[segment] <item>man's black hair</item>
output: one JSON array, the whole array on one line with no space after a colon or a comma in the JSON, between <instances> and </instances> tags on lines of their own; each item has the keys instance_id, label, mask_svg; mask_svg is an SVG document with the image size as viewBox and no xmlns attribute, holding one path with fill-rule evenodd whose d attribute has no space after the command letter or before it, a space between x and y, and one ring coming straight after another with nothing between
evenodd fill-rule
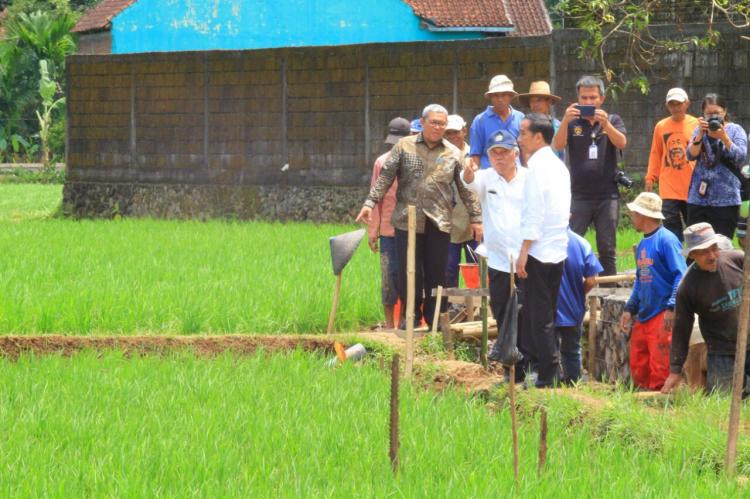
<instances>
[{"instance_id":1,"label":"man's black hair","mask_svg":"<svg viewBox=\"0 0 750 499\"><path fill-rule=\"evenodd\" d=\"M541 133L546 144L551 145L554 135L554 128L551 116L540 113L529 113L523 118L529 121L529 130L532 134Z\"/></svg>"}]
</instances>

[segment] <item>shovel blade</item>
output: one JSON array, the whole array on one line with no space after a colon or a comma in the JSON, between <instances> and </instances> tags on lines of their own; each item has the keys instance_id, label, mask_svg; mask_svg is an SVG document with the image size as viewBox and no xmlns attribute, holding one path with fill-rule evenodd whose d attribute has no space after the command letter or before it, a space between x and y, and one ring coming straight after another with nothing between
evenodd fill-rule
<instances>
[{"instance_id":1,"label":"shovel blade","mask_svg":"<svg viewBox=\"0 0 750 499\"><path fill-rule=\"evenodd\" d=\"M329 238L330 245L333 271L334 275L339 275L350 260L364 236L366 232L363 228L355 231L350 232Z\"/></svg>"}]
</instances>

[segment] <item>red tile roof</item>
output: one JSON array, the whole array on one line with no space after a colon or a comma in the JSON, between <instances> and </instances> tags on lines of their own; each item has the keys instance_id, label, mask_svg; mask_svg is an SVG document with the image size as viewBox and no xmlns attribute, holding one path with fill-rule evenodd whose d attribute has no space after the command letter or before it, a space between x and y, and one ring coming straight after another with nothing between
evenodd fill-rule
<instances>
[{"instance_id":1,"label":"red tile roof","mask_svg":"<svg viewBox=\"0 0 750 499\"><path fill-rule=\"evenodd\" d=\"M511 13L511 18L516 28L513 32L509 33L510 36L518 37L535 36L542 36L551 34L553 28L551 22L544 0L504 0Z\"/></svg>"},{"instance_id":2,"label":"red tile roof","mask_svg":"<svg viewBox=\"0 0 750 499\"><path fill-rule=\"evenodd\" d=\"M512 27L513 24L510 19L503 0L404 0L413 10L416 15L430 22L438 27Z\"/></svg>"},{"instance_id":3,"label":"red tile roof","mask_svg":"<svg viewBox=\"0 0 750 499\"><path fill-rule=\"evenodd\" d=\"M536 36L547 35L552 32L552 26L543 0L402 0L411 7L416 15L432 23L437 27L515 27L515 30L510 32L510 36ZM99 4L89 10L80 18L73 31L78 33L110 29L110 20L138 0L102 0Z\"/></svg>"},{"instance_id":4,"label":"red tile roof","mask_svg":"<svg viewBox=\"0 0 750 499\"><path fill-rule=\"evenodd\" d=\"M78 21L72 32L88 32L106 30L110 28L110 23L113 18L138 0L103 0L87 11Z\"/></svg>"}]
</instances>

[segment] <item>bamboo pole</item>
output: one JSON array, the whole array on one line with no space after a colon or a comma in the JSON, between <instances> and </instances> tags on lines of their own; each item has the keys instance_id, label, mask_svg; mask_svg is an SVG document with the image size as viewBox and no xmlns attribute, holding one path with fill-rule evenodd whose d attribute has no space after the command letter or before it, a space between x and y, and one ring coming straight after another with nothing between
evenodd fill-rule
<instances>
[{"instance_id":1,"label":"bamboo pole","mask_svg":"<svg viewBox=\"0 0 750 499\"><path fill-rule=\"evenodd\" d=\"M482 296L481 301L482 338L481 339L480 360L483 367L488 368L488 360L487 356L488 346L488 300L487 296ZM480 257L480 284L482 288L487 289L489 288L488 281L487 259L484 257Z\"/></svg>"},{"instance_id":2,"label":"bamboo pole","mask_svg":"<svg viewBox=\"0 0 750 499\"><path fill-rule=\"evenodd\" d=\"M595 285L614 283L627 282L633 282L635 279L635 274L619 274L617 275L603 276L599 276L595 278Z\"/></svg>"},{"instance_id":3,"label":"bamboo pole","mask_svg":"<svg viewBox=\"0 0 750 499\"><path fill-rule=\"evenodd\" d=\"M435 334L437 333L439 321L439 317L441 312L441 307L440 306L442 298L443 287L439 285L437 289L436 302L433 320L432 329L432 333Z\"/></svg>"},{"instance_id":4,"label":"bamboo pole","mask_svg":"<svg viewBox=\"0 0 750 499\"><path fill-rule=\"evenodd\" d=\"M392 467L393 473L397 475L399 463L399 449L400 445L399 438L399 355L394 353L391 366L391 387L390 410L390 438L389 455Z\"/></svg>"},{"instance_id":5,"label":"bamboo pole","mask_svg":"<svg viewBox=\"0 0 750 499\"><path fill-rule=\"evenodd\" d=\"M598 297L594 296L589 296L589 306L588 339L588 370L590 379L593 380L595 375L596 357L597 320L598 318Z\"/></svg>"},{"instance_id":6,"label":"bamboo pole","mask_svg":"<svg viewBox=\"0 0 750 499\"><path fill-rule=\"evenodd\" d=\"M538 476L542 473L546 463L547 453L547 439L548 429L546 408L542 407L540 409L540 438L538 460Z\"/></svg>"},{"instance_id":7,"label":"bamboo pole","mask_svg":"<svg viewBox=\"0 0 750 499\"><path fill-rule=\"evenodd\" d=\"M334 323L338 305L339 301L343 269L341 274L340 272L336 277L336 281L331 311L330 312L328 324L327 329L327 334L331 334L333 331Z\"/></svg>"},{"instance_id":8,"label":"bamboo pole","mask_svg":"<svg viewBox=\"0 0 750 499\"><path fill-rule=\"evenodd\" d=\"M412 205L408 205L408 233L407 256L407 308L405 316L406 318L406 357L405 370L404 374L406 378L410 378L412 374L414 355L414 331L415 299L415 265L416 231L416 207Z\"/></svg>"},{"instance_id":9,"label":"bamboo pole","mask_svg":"<svg viewBox=\"0 0 750 499\"><path fill-rule=\"evenodd\" d=\"M746 248L744 260L743 285L742 299L739 311L735 357L732 388L732 397L730 409L727 446L725 462L726 472L731 478L735 473L738 433L740 420L741 404L741 398L744 385L748 328L750 320L750 251Z\"/></svg>"},{"instance_id":10,"label":"bamboo pole","mask_svg":"<svg viewBox=\"0 0 750 499\"><path fill-rule=\"evenodd\" d=\"M518 485L519 478L519 460L518 441L517 418L516 409L515 386L515 365L510 365L510 396L511 406L510 408L511 412L512 434L513 460L513 468L515 480Z\"/></svg>"}]
</instances>

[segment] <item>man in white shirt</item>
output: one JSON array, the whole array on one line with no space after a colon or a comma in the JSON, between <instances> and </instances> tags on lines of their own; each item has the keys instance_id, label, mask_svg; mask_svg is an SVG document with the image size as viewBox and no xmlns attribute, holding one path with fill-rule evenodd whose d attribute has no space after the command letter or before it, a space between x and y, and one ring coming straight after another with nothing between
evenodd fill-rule
<instances>
[{"instance_id":1,"label":"man in white shirt","mask_svg":"<svg viewBox=\"0 0 750 499\"><path fill-rule=\"evenodd\" d=\"M475 171L476 166L470 163L465 166L462 175L463 184L478 196L481 205L484 230L484 243L488 252L488 261L490 296L490 304L493 316L499 320L503 315L510 293L510 280L511 264L520 253L522 240L521 235L521 213L527 169L517 166L518 146L513 135L504 130L499 130L491 138L486 152L492 168ZM489 358L497 361L499 353L493 348Z\"/></svg>"},{"instance_id":2,"label":"man in white shirt","mask_svg":"<svg viewBox=\"0 0 750 499\"><path fill-rule=\"evenodd\" d=\"M525 279L524 310L519 338L519 348L526 358L538 368L537 388L553 387L559 379L559 349L555 334L555 319L558 293L567 252L568 238L567 230L571 203L570 175L565 165L550 147L554 133L551 117L534 112L522 119L518 143L528 160L528 173L525 185L521 222L522 243L516 270L520 278Z\"/></svg>"}]
</instances>

